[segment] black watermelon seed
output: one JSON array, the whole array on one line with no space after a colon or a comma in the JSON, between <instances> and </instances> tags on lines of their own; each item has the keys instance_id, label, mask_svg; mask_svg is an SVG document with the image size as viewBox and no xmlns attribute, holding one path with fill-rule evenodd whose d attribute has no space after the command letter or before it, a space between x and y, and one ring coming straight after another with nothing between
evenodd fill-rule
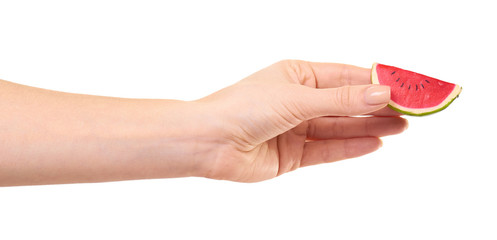
<instances>
[{"instance_id":1,"label":"black watermelon seed","mask_svg":"<svg viewBox=\"0 0 497 240\"><path fill-rule=\"evenodd\" d=\"M425 88L423 84L420 84L422 88Z\"/></svg>"},{"instance_id":2,"label":"black watermelon seed","mask_svg":"<svg viewBox=\"0 0 497 240\"><path fill-rule=\"evenodd\" d=\"M396 71L394 71L390 74L392 75L396 73Z\"/></svg>"},{"instance_id":3,"label":"black watermelon seed","mask_svg":"<svg viewBox=\"0 0 497 240\"><path fill-rule=\"evenodd\" d=\"M416 83L415 87L416 85L416 92L418 89L418 85Z\"/></svg>"},{"instance_id":4,"label":"black watermelon seed","mask_svg":"<svg viewBox=\"0 0 497 240\"><path fill-rule=\"evenodd\" d=\"M411 86L410 84L408 87L408 90L410 90Z\"/></svg>"},{"instance_id":5,"label":"black watermelon seed","mask_svg":"<svg viewBox=\"0 0 497 240\"><path fill-rule=\"evenodd\" d=\"M425 79L426 82L429 83L431 83L429 81Z\"/></svg>"},{"instance_id":6,"label":"black watermelon seed","mask_svg":"<svg viewBox=\"0 0 497 240\"><path fill-rule=\"evenodd\" d=\"M400 76L396 81L397 83L400 79Z\"/></svg>"},{"instance_id":7,"label":"black watermelon seed","mask_svg":"<svg viewBox=\"0 0 497 240\"><path fill-rule=\"evenodd\" d=\"M403 87L404 85L404 83L402 83L400 87Z\"/></svg>"}]
</instances>

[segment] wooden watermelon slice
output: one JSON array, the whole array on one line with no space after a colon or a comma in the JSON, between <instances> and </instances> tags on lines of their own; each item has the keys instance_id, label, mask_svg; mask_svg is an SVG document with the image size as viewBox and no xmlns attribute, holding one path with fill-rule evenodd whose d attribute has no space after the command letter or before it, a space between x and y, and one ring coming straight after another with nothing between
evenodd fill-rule
<instances>
[{"instance_id":1,"label":"wooden watermelon slice","mask_svg":"<svg viewBox=\"0 0 497 240\"><path fill-rule=\"evenodd\" d=\"M422 116L438 112L448 107L458 96L462 89L459 85L454 84L430 77L417 73L391 66L376 63L373 64L371 78L373 84L389 85L391 89L391 100L388 107L407 115Z\"/></svg>"}]
</instances>

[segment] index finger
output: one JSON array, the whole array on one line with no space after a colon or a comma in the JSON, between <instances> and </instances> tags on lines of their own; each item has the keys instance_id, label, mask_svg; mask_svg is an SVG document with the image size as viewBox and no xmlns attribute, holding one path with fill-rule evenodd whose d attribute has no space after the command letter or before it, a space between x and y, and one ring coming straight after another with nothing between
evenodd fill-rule
<instances>
[{"instance_id":1,"label":"index finger","mask_svg":"<svg viewBox=\"0 0 497 240\"><path fill-rule=\"evenodd\" d=\"M345 64L300 61L296 60L291 63L292 65L296 64L298 66L293 66L292 69L297 69L295 72L301 84L317 88L332 88L350 85L362 85L371 84L371 69Z\"/></svg>"},{"instance_id":2,"label":"index finger","mask_svg":"<svg viewBox=\"0 0 497 240\"><path fill-rule=\"evenodd\" d=\"M316 88L334 88L349 85L364 85L371 84L371 69L346 64L334 63L312 62L296 60L283 61L287 62L295 75L300 84ZM371 115L378 116L398 116L403 115L398 112L388 107L382 109L369 114Z\"/></svg>"}]
</instances>

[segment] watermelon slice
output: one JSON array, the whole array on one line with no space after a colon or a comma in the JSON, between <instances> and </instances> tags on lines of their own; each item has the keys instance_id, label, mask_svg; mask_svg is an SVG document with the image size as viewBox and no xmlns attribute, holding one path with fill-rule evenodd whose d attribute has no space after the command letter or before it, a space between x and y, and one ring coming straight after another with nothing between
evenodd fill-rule
<instances>
[{"instance_id":1,"label":"watermelon slice","mask_svg":"<svg viewBox=\"0 0 497 240\"><path fill-rule=\"evenodd\" d=\"M391 66L376 63L373 64L371 78L373 84L389 85L391 89L391 100L388 107L407 115L422 116L438 112L448 107L460 93L462 89L459 85L446 82L414 72Z\"/></svg>"}]
</instances>

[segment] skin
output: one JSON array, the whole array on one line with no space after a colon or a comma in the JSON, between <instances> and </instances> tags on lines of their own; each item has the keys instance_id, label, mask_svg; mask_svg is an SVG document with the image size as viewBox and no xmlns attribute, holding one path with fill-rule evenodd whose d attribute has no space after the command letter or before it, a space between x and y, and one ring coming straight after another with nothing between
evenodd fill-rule
<instances>
[{"instance_id":1,"label":"skin","mask_svg":"<svg viewBox=\"0 0 497 240\"><path fill-rule=\"evenodd\" d=\"M408 122L386 106L389 100L389 87L370 84L370 69L341 64L308 62L295 60L286 60L274 64L251 75L237 83L196 101L183 101L156 99L128 99L65 93L30 87L0 80L0 186L114 181L137 179L182 177L194 176L243 182L255 182L270 179L301 167L336 161L360 156L377 150L382 144L379 137L400 133L406 129ZM363 118L349 116L369 115Z\"/></svg>"}]
</instances>

